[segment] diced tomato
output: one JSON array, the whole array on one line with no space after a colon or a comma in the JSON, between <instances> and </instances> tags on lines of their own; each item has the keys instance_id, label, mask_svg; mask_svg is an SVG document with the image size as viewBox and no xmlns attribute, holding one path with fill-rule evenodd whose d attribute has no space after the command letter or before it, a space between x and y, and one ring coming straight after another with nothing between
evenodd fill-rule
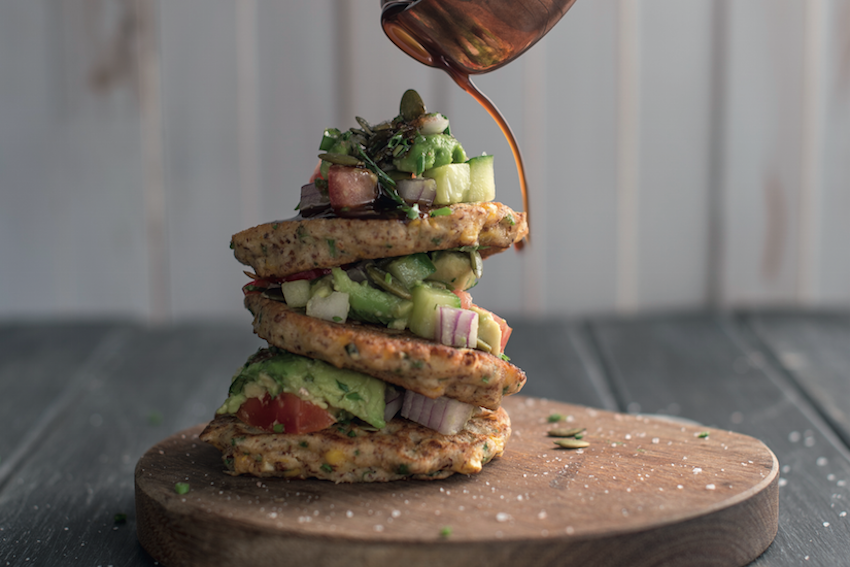
<instances>
[{"instance_id":1,"label":"diced tomato","mask_svg":"<svg viewBox=\"0 0 850 567\"><path fill-rule=\"evenodd\" d=\"M243 422L258 428L271 432L296 434L309 433L322 430L335 423L334 417L326 410L291 393L281 393L272 400L267 392L262 398L250 398L241 405L236 415ZM278 431L274 431L277 424Z\"/></svg>"},{"instance_id":2,"label":"diced tomato","mask_svg":"<svg viewBox=\"0 0 850 567\"><path fill-rule=\"evenodd\" d=\"M463 290L452 290L455 295L457 295L461 302L461 309L471 309L472 304L472 296L467 292Z\"/></svg>"},{"instance_id":3,"label":"diced tomato","mask_svg":"<svg viewBox=\"0 0 850 567\"><path fill-rule=\"evenodd\" d=\"M321 172L322 160L319 160L309 180L309 183L313 183L317 179L321 179L322 177Z\"/></svg>"},{"instance_id":4,"label":"diced tomato","mask_svg":"<svg viewBox=\"0 0 850 567\"><path fill-rule=\"evenodd\" d=\"M376 200L378 193L378 180L377 175L367 169L349 166L333 165L329 168L328 179L328 196L332 207L335 211L357 209L369 204Z\"/></svg>"},{"instance_id":5,"label":"diced tomato","mask_svg":"<svg viewBox=\"0 0 850 567\"><path fill-rule=\"evenodd\" d=\"M242 287L243 295L249 295L259 293L261 293L268 288L271 284L270 280L261 278L252 281Z\"/></svg>"},{"instance_id":6,"label":"diced tomato","mask_svg":"<svg viewBox=\"0 0 850 567\"><path fill-rule=\"evenodd\" d=\"M491 312L493 319L500 325L501 331L501 344L500 351L503 353L506 345L512 333L512 328L507 324L506 320L496 315Z\"/></svg>"},{"instance_id":7,"label":"diced tomato","mask_svg":"<svg viewBox=\"0 0 850 567\"><path fill-rule=\"evenodd\" d=\"M327 268L315 268L290 275L280 279L283 282L302 280L304 279L311 280L331 273L331 269Z\"/></svg>"}]
</instances>

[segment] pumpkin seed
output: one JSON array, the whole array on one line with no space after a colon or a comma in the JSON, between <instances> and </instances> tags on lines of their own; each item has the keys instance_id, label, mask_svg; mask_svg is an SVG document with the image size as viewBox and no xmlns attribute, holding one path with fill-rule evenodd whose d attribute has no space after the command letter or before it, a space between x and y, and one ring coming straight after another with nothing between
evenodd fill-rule
<instances>
[{"instance_id":1,"label":"pumpkin seed","mask_svg":"<svg viewBox=\"0 0 850 567\"><path fill-rule=\"evenodd\" d=\"M569 449L575 449L588 447L590 445L589 442L572 438L559 438L554 440L555 444L562 448Z\"/></svg>"},{"instance_id":2,"label":"pumpkin seed","mask_svg":"<svg viewBox=\"0 0 850 567\"><path fill-rule=\"evenodd\" d=\"M396 280L387 272L374 265L366 265L366 272L371 282L388 292L393 294L403 299L412 299L410 292L402 284Z\"/></svg>"},{"instance_id":3,"label":"pumpkin seed","mask_svg":"<svg viewBox=\"0 0 850 567\"><path fill-rule=\"evenodd\" d=\"M400 113L405 121L411 122L420 116L424 115L426 111L424 103L417 91L410 89L403 94L400 105Z\"/></svg>"},{"instance_id":4,"label":"pumpkin seed","mask_svg":"<svg viewBox=\"0 0 850 567\"><path fill-rule=\"evenodd\" d=\"M361 127L366 135L370 136L373 135L373 129L367 121L361 117L355 115L355 119Z\"/></svg>"},{"instance_id":5,"label":"pumpkin seed","mask_svg":"<svg viewBox=\"0 0 850 567\"><path fill-rule=\"evenodd\" d=\"M576 427L578 428L558 428L550 430L547 432L549 436L554 437L563 437L561 438L573 437L585 431L585 428Z\"/></svg>"},{"instance_id":6,"label":"pumpkin seed","mask_svg":"<svg viewBox=\"0 0 850 567\"><path fill-rule=\"evenodd\" d=\"M318 157L323 160L333 164L348 166L357 166L363 164L360 160L354 156L345 154L331 153L321 153Z\"/></svg>"}]
</instances>

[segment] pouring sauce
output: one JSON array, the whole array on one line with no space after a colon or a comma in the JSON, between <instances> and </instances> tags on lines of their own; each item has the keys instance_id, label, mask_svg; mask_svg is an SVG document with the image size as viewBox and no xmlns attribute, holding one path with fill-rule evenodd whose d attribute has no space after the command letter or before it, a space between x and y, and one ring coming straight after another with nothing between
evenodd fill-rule
<instances>
[{"instance_id":1,"label":"pouring sauce","mask_svg":"<svg viewBox=\"0 0 850 567\"><path fill-rule=\"evenodd\" d=\"M470 75L484 73L503 66L520 55L546 34L572 5L576 0L540 0L527 4L519 0L470 2L455 3L444 0L384 0L381 21L385 34L403 51L423 64L444 70L465 91L478 101L498 124L510 145L517 167L525 213L530 214L528 185L520 148L506 119L490 99L471 82ZM521 250L523 243L517 242L517 248Z\"/></svg>"}]
</instances>

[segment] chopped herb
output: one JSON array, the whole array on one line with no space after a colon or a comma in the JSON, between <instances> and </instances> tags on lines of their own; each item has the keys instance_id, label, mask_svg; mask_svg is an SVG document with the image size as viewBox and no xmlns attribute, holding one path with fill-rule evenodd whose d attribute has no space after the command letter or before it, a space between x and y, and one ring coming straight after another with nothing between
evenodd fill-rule
<instances>
[{"instance_id":1,"label":"chopped herb","mask_svg":"<svg viewBox=\"0 0 850 567\"><path fill-rule=\"evenodd\" d=\"M440 536L444 538L449 538L452 534L452 530L451 526L445 526L441 528L440 532Z\"/></svg>"},{"instance_id":2,"label":"chopped herb","mask_svg":"<svg viewBox=\"0 0 850 567\"><path fill-rule=\"evenodd\" d=\"M346 393L345 398L354 401L363 401L363 399L358 392L351 392L347 394Z\"/></svg>"},{"instance_id":3,"label":"chopped herb","mask_svg":"<svg viewBox=\"0 0 850 567\"><path fill-rule=\"evenodd\" d=\"M552 414L548 416L547 420L549 423L553 423L558 422L564 420L564 416L560 414Z\"/></svg>"},{"instance_id":4,"label":"chopped herb","mask_svg":"<svg viewBox=\"0 0 850 567\"><path fill-rule=\"evenodd\" d=\"M337 316L333 316L332 320L335 322L342 322L343 319L341 317Z\"/></svg>"},{"instance_id":5,"label":"chopped herb","mask_svg":"<svg viewBox=\"0 0 850 567\"><path fill-rule=\"evenodd\" d=\"M326 463L323 463L320 468L324 471L328 473L332 473L334 469L333 468L332 466Z\"/></svg>"},{"instance_id":6,"label":"chopped herb","mask_svg":"<svg viewBox=\"0 0 850 567\"><path fill-rule=\"evenodd\" d=\"M511 214L507 214L502 220L508 224L510 226L515 226L516 224L515 220Z\"/></svg>"},{"instance_id":7,"label":"chopped herb","mask_svg":"<svg viewBox=\"0 0 850 567\"><path fill-rule=\"evenodd\" d=\"M117 524L125 524L127 520L127 514L123 513L116 513L114 516L114 523Z\"/></svg>"},{"instance_id":8,"label":"chopped herb","mask_svg":"<svg viewBox=\"0 0 850 567\"><path fill-rule=\"evenodd\" d=\"M224 459L225 466L229 469L232 469L233 465L233 459L231 458L228 458Z\"/></svg>"},{"instance_id":9,"label":"chopped herb","mask_svg":"<svg viewBox=\"0 0 850 567\"><path fill-rule=\"evenodd\" d=\"M411 361L411 365L415 368L420 369L424 367L424 361L418 359L416 360Z\"/></svg>"},{"instance_id":10,"label":"chopped herb","mask_svg":"<svg viewBox=\"0 0 850 567\"><path fill-rule=\"evenodd\" d=\"M397 474L402 475L408 475L409 473L409 468L407 464L402 464L397 467L396 472Z\"/></svg>"},{"instance_id":11,"label":"chopped herb","mask_svg":"<svg viewBox=\"0 0 850 567\"><path fill-rule=\"evenodd\" d=\"M187 494L190 490L190 485L185 482L177 482L174 486L174 490L177 494L182 495Z\"/></svg>"},{"instance_id":12,"label":"chopped herb","mask_svg":"<svg viewBox=\"0 0 850 567\"><path fill-rule=\"evenodd\" d=\"M361 450L357 449L354 452L355 457L360 455L360 451Z\"/></svg>"},{"instance_id":13,"label":"chopped herb","mask_svg":"<svg viewBox=\"0 0 850 567\"><path fill-rule=\"evenodd\" d=\"M235 437L231 438L231 442L232 446L235 446L245 440L245 436L238 436L240 437Z\"/></svg>"},{"instance_id":14,"label":"chopped herb","mask_svg":"<svg viewBox=\"0 0 850 567\"><path fill-rule=\"evenodd\" d=\"M392 283L392 275L388 272L387 272L384 277L384 279L385 283L389 284Z\"/></svg>"},{"instance_id":15,"label":"chopped herb","mask_svg":"<svg viewBox=\"0 0 850 567\"><path fill-rule=\"evenodd\" d=\"M485 384L488 384L490 380L490 376L485 376L482 378L482 382Z\"/></svg>"},{"instance_id":16,"label":"chopped herb","mask_svg":"<svg viewBox=\"0 0 850 567\"><path fill-rule=\"evenodd\" d=\"M303 448L307 448L308 447L308 443L306 441L302 441L298 444Z\"/></svg>"},{"instance_id":17,"label":"chopped herb","mask_svg":"<svg viewBox=\"0 0 850 567\"><path fill-rule=\"evenodd\" d=\"M229 247L232 251L235 247L235 245L233 241L231 239L229 246Z\"/></svg>"},{"instance_id":18,"label":"chopped herb","mask_svg":"<svg viewBox=\"0 0 850 567\"><path fill-rule=\"evenodd\" d=\"M510 357L503 353L502 353L499 355L501 359L507 362L511 361Z\"/></svg>"},{"instance_id":19,"label":"chopped herb","mask_svg":"<svg viewBox=\"0 0 850 567\"><path fill-rule=\"evenodd\" d=\"M330 255L335 258L337 255L337 251L334 239L326 239L329 249Z\"/></svg>"},{"instance_id":20,"label":"chopped herb","mask_svg":"<svg viewBox=\"0 0 850 567\"><path fill-rule=\"evenodd\" d=\"M338 380L336 382L339 389L346 393L350 391L350 389L348 385Z\"/></svg>"},{"instance_id":21,"label":"chopped herb","mask_svg":"<svg viewBox=\"0 0 850 567\"><path fill-rule=\"evenodd\" d=\"M697 437L703 439L708 437L709 436L709 432L707 431L703 431L698 434Z\"/></svg>"},{"instance_id":22,"label":"chopped herb","mask_svg":"<svg viewBox=\"0 0 850 567\"><path fill-rule=\"evenodd\" d=\"M276 423L273 427L273 431L276 433L282 433L286 430L284 425L280 423Z\"/></svg>"},{"instance_id":23,"label":"chopped herb","mask_svg":"<svg viewBox=\"0 0 850 567\"><path fill-rule=\"evenodd\" d=\"M442 238L440 237L433 237L431 240L432 244L433 244L436 246L440 245Z\"/></svg>"},{"instance_id":24,"label":"chopped herb","mask_svg":"<svg viewBox=\"0 0 850 567\"><path fill-rule=\"evenodd\" d=\"M279 226L279 224L277 223L273 223L272 225L272 229L276 231Z\"/></svg>"},{"instance_id":25,"label":"chopped herb","mask_svg":"<svg viewBox=\"0 0 850 567\"><path fill-rule=\"evenodd\" d=\"M356 431L352 429L347 432L348 437L355 437L357 436L357 432Z\"/></svg>"},{"instance_id":26,"label":"chopped herb","mask_svg":"<svg viewBox=\"0 0 850 567\"><path fill-rule=\"evenodd\" d=\"M263 458L262 454L257 454L253 457L256 462L260 462L264 459Z\"/></svg>"},{"instance_id":27,"label":"chopped herb","mask_svg":"<svg viewBox=\"0 0 850 567\"><path fill-rule=\"evenodd\" d=\"M502 394L505 395L509 392L509 386L505 385L502 390Z\"/></svg>"},{"instance_id":28,"label":"chopped herb","mask_svg":"<svg viewBox=\"0 0 850 567\"><path fill-rule=\"evenodd\" d=\"M444 207L432 210L429 214L432 217L447 216L452 214L452 209L449 207Z\"/></svg>"},{"instance_id":29,"label":"chopped herb","mask_svg":"<svg viewBox=\"0 0 850 567\"><path fill-rule=\"evenodd\" d=\"M484 452L488 452L489 451L489 447L487 443L486 442L483 446L483 450Z\"/></svg>"}]
</instances>

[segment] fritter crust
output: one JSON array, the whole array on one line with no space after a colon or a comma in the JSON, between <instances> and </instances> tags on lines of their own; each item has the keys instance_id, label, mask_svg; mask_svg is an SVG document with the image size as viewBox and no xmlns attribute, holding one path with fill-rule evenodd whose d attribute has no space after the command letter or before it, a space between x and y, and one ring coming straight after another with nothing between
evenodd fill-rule
<instances>
[{"instance_id":1,"label":"fritter crust","mask_svg":"<svg viewBox=\"0 0 850 567\"><path fill-rule=\"evenodd\" d=\"M376 431L353 423L339 424L318 432L307 434L280 434L268 433L245 424L233 416L217 416L203 431L199 438L221 450L223 460L230 474L247 474L261 477L316 478L342 483L391 481L409 478L424 480L442 479L455 473L472 474L480 472L483 465L502 454L511 432L508 414L501 407L498 411L479 410L459 434L448 436L401 418L394 418L384 429Z\"/></svg>"},{"instance_id":2,"label":"fritter crust","mask_svg":"<svg viewBox=\"0 0 850 567\"><path fill-rule=\"evenodd\" d=\"M268 223L237 233L232 237L231 246L238 261L253 268L259 277L283 277L310 269L340 266L359 260L385 258L475 245L483 247L480 251L482 258L504 250L528 235L527 214L519 213L500 203L486 202L449 205L453 213L449 215L403 220L393 219L318 218Z\"/></svg>"},{"instance_id":3,"label":"fritter crust","mask_svg":"<svg viewBox=\"0 0 850 567\"><path fill-rule=\"evenodd\" d=\"M432 398L444 396L474 405L494 409L499 408L503 396L519 392L527 379L522 370L497 356L478 350L451 347L418 337L407 331L392 330L381 326L349 322L342 324L309 317L300 310L290 308L284 303L269 299L258 293L245 296L245 305L254 316L254 332L272 345L294 353L324 361L338 367L356 370Z\"/></svg>"}]
</instances>

